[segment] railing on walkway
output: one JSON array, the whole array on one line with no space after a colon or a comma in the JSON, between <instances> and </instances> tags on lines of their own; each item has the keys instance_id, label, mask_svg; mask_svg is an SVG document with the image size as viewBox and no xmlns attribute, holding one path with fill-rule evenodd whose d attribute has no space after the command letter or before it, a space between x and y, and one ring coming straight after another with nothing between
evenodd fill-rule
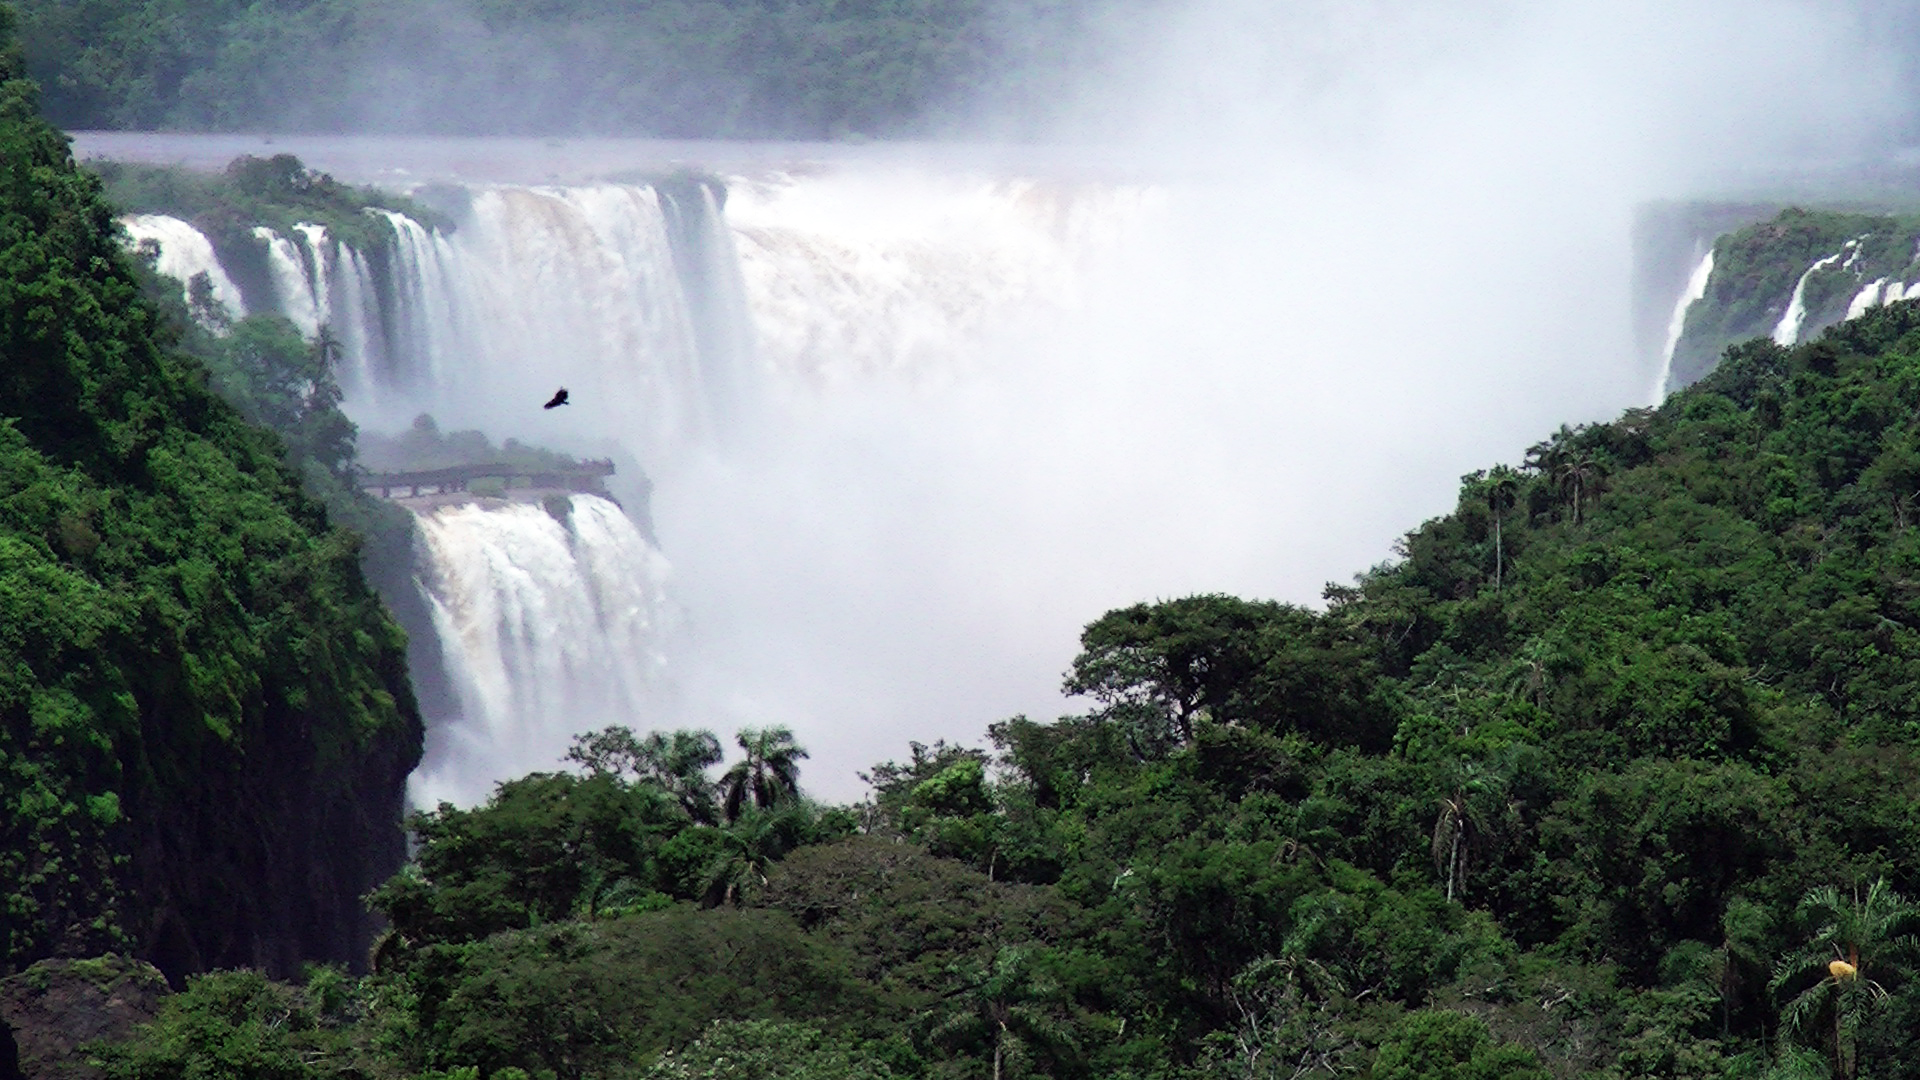
<instances>
[{"instance_id":1,"label":"railing on walkway","mask_svg":"<svg viewBox=\"0 0 1920 1080\"><path fill-rule=\"evenodd\" d=\"M385 498L395 497L393 492L404 489L408 498L430 493L467 492L470 482L498 477L508 491L514 488L553 489L605 495L603 479L616 473L612 460L585 460L573 465L536 470L510 464L470 464L430 470L363 474L358 481L362 489Z\"/></svg>"}]
</instances>

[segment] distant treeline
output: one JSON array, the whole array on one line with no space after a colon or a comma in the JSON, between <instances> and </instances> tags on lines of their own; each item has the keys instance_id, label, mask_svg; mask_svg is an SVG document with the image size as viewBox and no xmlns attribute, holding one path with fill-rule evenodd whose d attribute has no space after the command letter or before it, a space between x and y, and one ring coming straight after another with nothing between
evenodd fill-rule
<instances>
[{"instance_id":1,"label":"distant treeline","mask_svg":"<svg viewBox=\"0 0 1920 1080\"><path fill-rule=\"evenodd\" d=\"M42 84L46 115L64 128L612 135L797 139L903 136L980 129L981 117L1000 117L995 134L1016 134L1007 118L1042 115L1064 92L1068 71L1089 58L1116 9L1147 10L1160 0L670 0L641 4L604 0L434 0L403 4L349 0L16 0L30 73Z\"/></svg>"}]
</instances>

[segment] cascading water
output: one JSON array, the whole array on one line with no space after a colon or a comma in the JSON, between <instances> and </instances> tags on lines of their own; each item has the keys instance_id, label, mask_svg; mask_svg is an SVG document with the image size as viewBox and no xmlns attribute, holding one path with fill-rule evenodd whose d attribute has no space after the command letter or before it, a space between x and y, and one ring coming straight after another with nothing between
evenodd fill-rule
<instances>
[{"instance_id":1,"label":"cascading water","mask_svg":"<svg viewBox=\"0 0 1920 1080\"><path fill-rule=\"evenodd\" d=\"M449 428L470 426L572 452L622 456L688 486L740 418L774 400L805 405L820 387L892 380L911 385L961 369L995 330L1029 312L1070 307L1086 270L1153 201L1146 189L919 176L772 176L753 181L674 176L655 183L539 187L476 185L464 191L452 230L431 229L402 214L380 210L395 239L381 260L333 241L320 226L301 226L295 239L263 230L276 306L309 335L325 324L339 344L347 411L364 427L396 429L424 410ZM476 802L495 779L555 764L571 733L610 723L654 727L668 698L666 559L610 502L577 495L558 519L538 502L431 497L413 504L425 543L423 582L455 696L454 715L438 719L413 787L416 801ZM573 387L573 405L549 412L537 408L557 384Z\"/></svg>"},{"instance_id":2,"label":"cascading water","mask_svg":"<svg viewBox=\"0 0 1920 1080\"><path fill-rule=\"evenodd\" d=\"M1805 292L1809 280L1820 271L1841 260L1857 245L1857 241L1850 241L1844 250L1818 260L1806 269L1797 280L1789 299L1788 305L1772 332L1771 337L1778 344L1790 347L1798 342L1806 316Z\"/></svg>"},{"instance_id":3,"label":"cascading water","mask_svg":"<svg viewBox=\"0 0 1920 1080\"><path fill-rule=\"evenodd\" d=\"M434 620L461 708L456 722L430 728L428 758L412 778L411 795L417 805L476 801L503 764L535 769L557 763L572 733L612 724L645 726L664 660L659 633L667 611L663 592L667 563L616 505L595 495L551 496L547 505L500 500L464 501L414 511L429 557L426 585Z\"/></svg>"},{"instance_id":4,"label":"cascading water","mask_svg":"<svg viewBox=\"0 0 1920 1080\"><path fill-rule=\"evenodd\" d=\"M302 252L294 240L262 226L254 229L252 234L266 246L268 267L277 309L291 321L308 338L315 336L324 317L317 298L313 278Z\"/></svg>"},{"instance_id":5,"label":"cascading water","mask_svg":"<svg viewBox=\"0 0 1920 1080\"><path fill-rule=\"evenodd\" d=\"M1704 298L1712 273L1714 262L1714 251L1710 245L1697 264L1675 305L1669 322L1662 355L1662 361L1651 396L1651 404L1657 406L1665 399L1671 378L1674 355L1685 331L1687 315L1694 305Z\"/></svg>"},{"instance_id":6,"label":"cascading water","mask_svg":"<svg viewBox=\"0 0 1920 1080\"><path fill-rule=\"evenodd\" d=\"M176 279L184 285L200 274L207 275L214 300L222 306L229 317L237 319L246 313L241 291L222 266L211 242L190 223L175 217L153 214L135 214L122 217L121 222L136 247L145 242L157 244L159 253L156 269L160 274Z\"/></svg>"}]
</instances>

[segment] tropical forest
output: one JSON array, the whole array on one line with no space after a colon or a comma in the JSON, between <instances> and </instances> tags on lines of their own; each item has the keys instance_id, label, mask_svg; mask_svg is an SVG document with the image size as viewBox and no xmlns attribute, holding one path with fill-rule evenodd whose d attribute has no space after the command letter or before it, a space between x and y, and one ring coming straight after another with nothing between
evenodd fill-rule
<instances>
[{"instance_id":1,"label":"tropical forest","mask_svg":"<svg viewBox=\"0 0 1920 1080\"><path fill-rule=\"evenodd\" d=\"M116 219L156 198L371 230L367 207L407 205L280 159L244 159L217 180L77 164L60 122L138 126L266 116L240 73L320 34L344 50L399 14L352 2L169 5L93 0L0 13L0 476L0 1077L220 1080L1567 1080L1906 1080L1920 1075L1920 301L1877 304L1791 346L1757 335L1732 342L1659 406L1552 431L1460 481L1451 510L1405 531L1391 555L1307 606L1216 593L1162 598L1091 613L1061 686L1068 716L984 718L976 739L905 743L864 771L865 797L836 803L807 795L808 750L790 728L603 727L475 805L403 805L426 735L410 669L423 663L403 567L412 538L405 513L361 490L355 470L507 459L548 467L565 456L419 420L403 435L363 438L343 412L332 346L270 313L226 319L199 285L166 282ZM898 86L969 77L973 5L797 4L780 20L750 5L580 5L579 49L603 27L698 12L674 24L699 48L775 48L792 66L852 52L798 34L882 34L930 18L937 49ZM861 108L782 94L769 67L719 131L827 135L896 122L875 91L848 91ZM1791 216L1752 235L1837 243L1866 224ZM481 3L483 19L510 33L521 8Z\"/></svg>"}]
</instances>

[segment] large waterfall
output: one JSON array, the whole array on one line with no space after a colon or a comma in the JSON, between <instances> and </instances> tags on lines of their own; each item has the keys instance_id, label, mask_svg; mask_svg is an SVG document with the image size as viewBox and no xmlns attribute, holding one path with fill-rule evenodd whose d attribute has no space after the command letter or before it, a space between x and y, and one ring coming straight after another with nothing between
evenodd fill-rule
<instances>
[{"instance_id":1,"label":"large waterfall","mask_svg":"<svg viewBox=\"0 0 1920 1080\"><path fill-rule=\"evenodd\" d=\"M669 611L664 594L666 563L618 506L594 495L574 495L546 505L493 500L449 503L416 511L429 558L426 586L435 625L459 701L459 717L429 731L429 758L412 783L415 801L471 800L475 780L489 778L505 762L538 768L554 761L572 733L617 723L644 726L665 659L660 634Z\"/></svg>"},{"instance_id":2,"label":"large waterfall","mask_svg":"<svg viewBox=\"0 0 1920 1080\"><path fill-rule=\"evenodd\" d=\"M456 579L495 598L462 609L491 629L463 636L443 617L459 715L440 723L416 795L474 800L496 779L556 765L568 733L626 709L635 727L790 725L811 753L805 785L827 798L858 797L857 772L934 737L977 743L986 724L1016 713L1051 718L1081 627L1107 609L1148 599L1219 591L1317 604L1324 586L1385 558L1407 524L1449 509L1460 474L1505 459L1561 422L1643 402L1654 373L1628 340L1626 213L1565 215L1566 200L1525 194L1538 170L1468 169L1375 158L1097 165L1050 156L915 148L636 147L653 158L620 165L607 145L590 173L540 142L429 145L274 141L314 167L407 190L435 216L390 217L391 241L359 251L313 229L285 231L305 276L273 272L261 254L238 280L251 309L313 310L342 346L350 413L367 430L398 430L426 410L447 430L467 428L618 464L610 491L637 517L651 495L650 559L617 572L650 588L647 656L616 672L585 651L540 660L524 590L569 587L501 554L484 575L426 574L445 616ZM486 689L551 668L587 672L513 695ZM174 145L129 135L157 160L180 160ZM560 385L573 404L540 409ZM600 691L639 686L624 702ZM1568 163L1569 183L1594 175Z\"/></svg>"},{"instance_id":3,"label":"large waterfall","mask_svg":"<svg viewBox=\"0 0 1920 1080\"><path fill-rule=\"evenodd\" d=\"M449 220L443 228L379 210L393 237L386 251L356 251L316 225L253 232L266 257L256 292L311 337L325 328L338 344L347 411L365 428L394 430L426 411L442 425L625 461L615 494L642 492L636 466L655 476L673 513L664 554L612 502L589 495L542 502L450 497L409 498L424 542L420 577L453 690L452 715L432 718L427 761L413 779L414 800L473 802L497 779L556 764L572 733L609 724L714 726L799 720L792 702L771 701L706 661L716 635L750 636L721 612L681 606L668 570L675 535L703 535L702 493L741 484L742 463L799 434L778 418L820 409L823 391L840 404L950 381L980 359L1006 327L1045 321L1074 306L1092 267L1153 209L1155 192L1136 186L907 173L798 176L777 172L727 181L682 172L642 182L545 185L464 184L425 192ZM126 220L131 235L161 245L160 269L184 280L205 271L233 315L246 306L208 241L184 221L149 215ZM714 596L713 565L764 562L766 551L723 557L705 540L689 561ZM770 525L755 542L811 546L788 526ZM538 406L557 385L572 388L572 405L548 412ZM733 490L767 492L762 477ZM823 608L859 598L821 595ZM818 493L824 513L842 494ZM805 487L777 481L787 498Z\"/></svg>"}]
</instances>

